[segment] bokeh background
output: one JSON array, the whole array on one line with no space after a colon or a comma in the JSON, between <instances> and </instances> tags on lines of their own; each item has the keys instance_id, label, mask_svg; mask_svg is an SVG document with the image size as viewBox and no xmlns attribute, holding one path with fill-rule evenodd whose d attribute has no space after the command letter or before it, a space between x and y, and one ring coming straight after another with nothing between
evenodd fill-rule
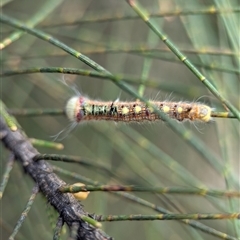
<instances>
[{"instance_id":1,"label":"bokeh background","mask_svg":"<svg viewBox=\"0 0 240 240\"><path fill-rule=\"evenodd\" d=\"M112 175L97 168L86 167L71 163L52 163L54 165L105 184L120 184L144 186L192 186L226 190L230 189L239 190L239 184L233 183L232 178L239 182L239 122L234 119L215 119L210 123L206 124L183 122L176 125L194 134L196 142L203 142L205 146L204 152L200 153L174 132L164 123L131 124L102 122L93 122L79 125L61 141L65 148L61 150L38 147L40 153L52 153L79 156L90 161L106 165ZM143 96L152 100L196 101L204 102L218 111L225 111L224 107L208 90L167 48L137 15L125 1L112 1L108 0L96 1L77 0L61 1L2 1L2 13L25 22L30 21L37 14L44 16L44 9L53 8L36 27L53 36L78 51L84 54L114 74L126 76L135 90L139 91L140 79L146 78ZM239 1L191 1L181 0L159 1L142 1L143 6L154 16L156 24L188 57L198 68L235 107L239 108L239 12L232 12L239 7ZM64 108L66 101L75 94L72 88L75 86L81 94L90 98L111 101L118 99L130 101L135 99L108 80L72 75L38 73L1 78L1 98L8 108ZM49 43L25 33L21 38L4 48L1 53L1 71L34 67L67 67L91 70L85 64ZM103 230L116 239L170 239L174 240L187 239L218 239L210 234L204 233L178 221L125 221L103 223ZM239 212L239 200L230 200L226 198L209 198L191 195L164 195L148 193L134 193L134 194L170 211L182 213L210 213ZM7 239L20 216L30 195L34 183L23 171L21 165L16 161L1 203L0 224L3 239ZM39 194L16 239L52 239L53 231L51 225L57 220L57 214L50 217L51 211L43 196ZM107 193L93 192L83 204L88 212L105 215L112 214L156 214L158 213L122 197ZM69 120L64 116L49 116L34 117L18 116L17 119L28 137L51 141L54 136L69 125ZM201 222L211 227L235 237L240 236L238 222L231 220L206 220ZM1 30L1 40L5 39L17 30L2 23ZM3 174L9 154L1 145L1 177ZM63 174L58 175L69 184L79 181ZM211 159L211 154L217 156L218 163L210 164L204 153ZM227 167L228 172L218 172L217 164ZM216 13L208 13L211 6L223 10ZM183 167L184 172L178 172L177 164ZM223 13L224 9L230 9L229 13ZM62 238L67 239L67 232ZM69 85L62 84L65 80Z\"/></svg>"}]
</instances>

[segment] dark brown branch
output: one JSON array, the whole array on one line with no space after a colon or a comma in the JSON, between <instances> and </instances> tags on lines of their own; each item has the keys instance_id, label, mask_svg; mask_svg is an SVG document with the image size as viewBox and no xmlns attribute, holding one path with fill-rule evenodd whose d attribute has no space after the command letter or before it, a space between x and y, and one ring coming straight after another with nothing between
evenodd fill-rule
<instances>
[{"instance_id":1,"label":"dark brown branch","mask_svg":"<svg viewBox=\"0 0 240 240\"><path fill-rule=\"evenodd\" d=\"M113 238L108 236L101 230L95 228L78 217L82 215L91 217L91 215L84 211L83 206L74 198L72 194L66 193L63 194L57 189L61 186L67 184L59 178L53 171L51 165L43 160L37 162L33 162L33 158L39 153L31 144L22 131L18 130L13 132L8 128L5 122L1 116L0 118L0 133L1 139L5 146L14 154L15 158L21 162L27 174L29 174L38 185L40 190L47 199L52 206L58 211L60 216L67 225L69 226L70 230L77 225L77 235L75 239L80 240L108 240Z\"/></svg>"}]
</instances>

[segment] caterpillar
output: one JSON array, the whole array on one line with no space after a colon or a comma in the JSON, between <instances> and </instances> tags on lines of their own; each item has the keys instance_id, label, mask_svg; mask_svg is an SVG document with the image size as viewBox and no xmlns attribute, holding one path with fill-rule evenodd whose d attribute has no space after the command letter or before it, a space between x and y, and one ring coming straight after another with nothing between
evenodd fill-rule
<instances>
[{"instance_id":1,"label":"caterpillar","mask_svg":"<svg viewBox=\"0 0 240 240\"><path fill-rule=\"evenodd\" d=\"M92 100L82 96L74 96L68 100L65 110L66 114L68 118L71 122L79 123L84 121L99 120L111 121L120 122L151 122L161 120L161 118L153 109L143 102L139 101L126 102L122 101L111 101L107 102L103 101ZM150 101L150 103L154 105L162 112L166 114L171 118L176 120L180 122L188 120L189 121L209 122L211 120L211 116L212 108L204 104L198 103L179 102L163 101Z\"/></svg>"}]
</instances>

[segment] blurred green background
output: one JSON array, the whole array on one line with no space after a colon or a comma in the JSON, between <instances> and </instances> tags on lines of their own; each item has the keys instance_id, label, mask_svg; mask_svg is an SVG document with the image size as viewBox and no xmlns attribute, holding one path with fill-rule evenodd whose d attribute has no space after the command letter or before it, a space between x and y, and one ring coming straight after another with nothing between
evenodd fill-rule
<instances>
[{"instance_id":1,"label":"blurred green background","mask_svg":"<svg viewBox=\"0 0 240 240\"><path fill-rule=\"evenodd\" d=\"M65 138L61 141L65 149L60 151L44 148L37 148L42 153L51 153L80 156L98 163L103 163L114 173L114 177L101 170L68 163L52 163L66 170L74 172L105 184L120 184L144 186L192 186L216 189L232 189L239 190L239 185L233 184L232 179L239 181L239 122L234 119L215 119L209 124L176 123L179 127L191 131L194 135L197 142L202 141L206 147L202 154L198 152L181 137L175 134L166 124L161 122L150 124L133 124L101 122L93 122L79 125ZM219 111L225 111L222 105L206 88L167 48L136 14L125 1L112 1L108 0L96 1L77 0L61 1L2 1L2 12L21 21L30 21L37 14L44 16L44 9L53 9L36 27L53 36L78 51L84 54L114 74L119 74L136 79L133 85L137 92L141 84L137 79L146 78L146 87L143 94L146 98L155 100L196 101L204 102ZM207 76L223 96L239 109L239 11L234 13L230 11L239 7L239 1L189 1L185 0L155 1L142 1L143 6L151 13L160 16L154 17L156 23L181 50L185 51L190 60L197 64L199 70ZM74 93L71 86L75 85L82 94L90 98L111 101L119 98L124 101L134 100L133 96L128 95L108 80L72 75L39 73L1 78L1 98L8 108L63 108L66 102ZM49 43L25 33L21 38L3 49L1 55L2 71L35 67L64 67L84 69L90 69L88 66ZM103 222L103 230L116 239L169 239L173 240L188 239L218 239L213 236L194 229L178 221L127 221L123 222ZM210 213L239 212L240 204L238 199L230 200L226 198L208 198L190 195L160 195L149 193L136 193L134 194L170 211L186 213ZM23 171L21 166L16 161L1 203L1 228L2 239L8 238L26 204L34 183ZM157 212L112 194L95 192L83 203L87 212L106 215L111 214L157 214ZM49 207L44 198L39 194L16 239L52 239L51 221L48 216ZM16 117L28 137L51 141L51 137L67 127L69 123L65 116L41 116L37 117ZM206 220L200 222L232 236L240 237L239 224L236 220ZM215 164L210 164L204 153L208 155L214 154L222 166L228 166L228 173L219 173ZM10 36L17 29L1 24L1 40ZM1 145L1 175L2 177L9 153ZM211 6L221 9L230 9L229 13L206 13ZM59 174L62 179L69 183L78 182L75 179ZM179 172L175 163L180 164L186 172ZM174 161L168 161L161 152L170 156ZM63 81L69 82L69 86L63 85ZM193 14L183 14L191 10ZM198 12L205 9L203 15Z\"/></svg>"}]
</instances>

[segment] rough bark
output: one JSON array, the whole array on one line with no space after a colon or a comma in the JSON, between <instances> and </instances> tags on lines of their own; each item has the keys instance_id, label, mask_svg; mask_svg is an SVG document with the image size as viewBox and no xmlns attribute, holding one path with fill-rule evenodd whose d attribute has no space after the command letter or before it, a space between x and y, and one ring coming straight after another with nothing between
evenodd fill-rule
<instances>
[{"instance_id":1,"label":"rough bark","mask_svg":"<svg viewBox=\"0 0 240 240\"><path fill-rule=\"evenodd\" d=\"M0 118L0 135L1 139L4 144L14 155L17 160L21 162L26 173L30 175L34 181L38 184L40 190L47 199L52 206L57 210L64 223L65 223L69 226L70 230L77 227L77 235L74 239L81 240L107 240L112 239L99 229L97 229L85 222L86 221L81 220L80 215L85 215L91 217L91 215L86 212L81 204L74 198L72 194L59 192L58 188L66 183L62 180L54 173L50 164L43 160L37 161L39 162L34 162L33 159L39 153L32 145L27 138L24 133L20 130L13 132L8 128L5 122L1 116Z\"/></svg>"}]
</instances>

